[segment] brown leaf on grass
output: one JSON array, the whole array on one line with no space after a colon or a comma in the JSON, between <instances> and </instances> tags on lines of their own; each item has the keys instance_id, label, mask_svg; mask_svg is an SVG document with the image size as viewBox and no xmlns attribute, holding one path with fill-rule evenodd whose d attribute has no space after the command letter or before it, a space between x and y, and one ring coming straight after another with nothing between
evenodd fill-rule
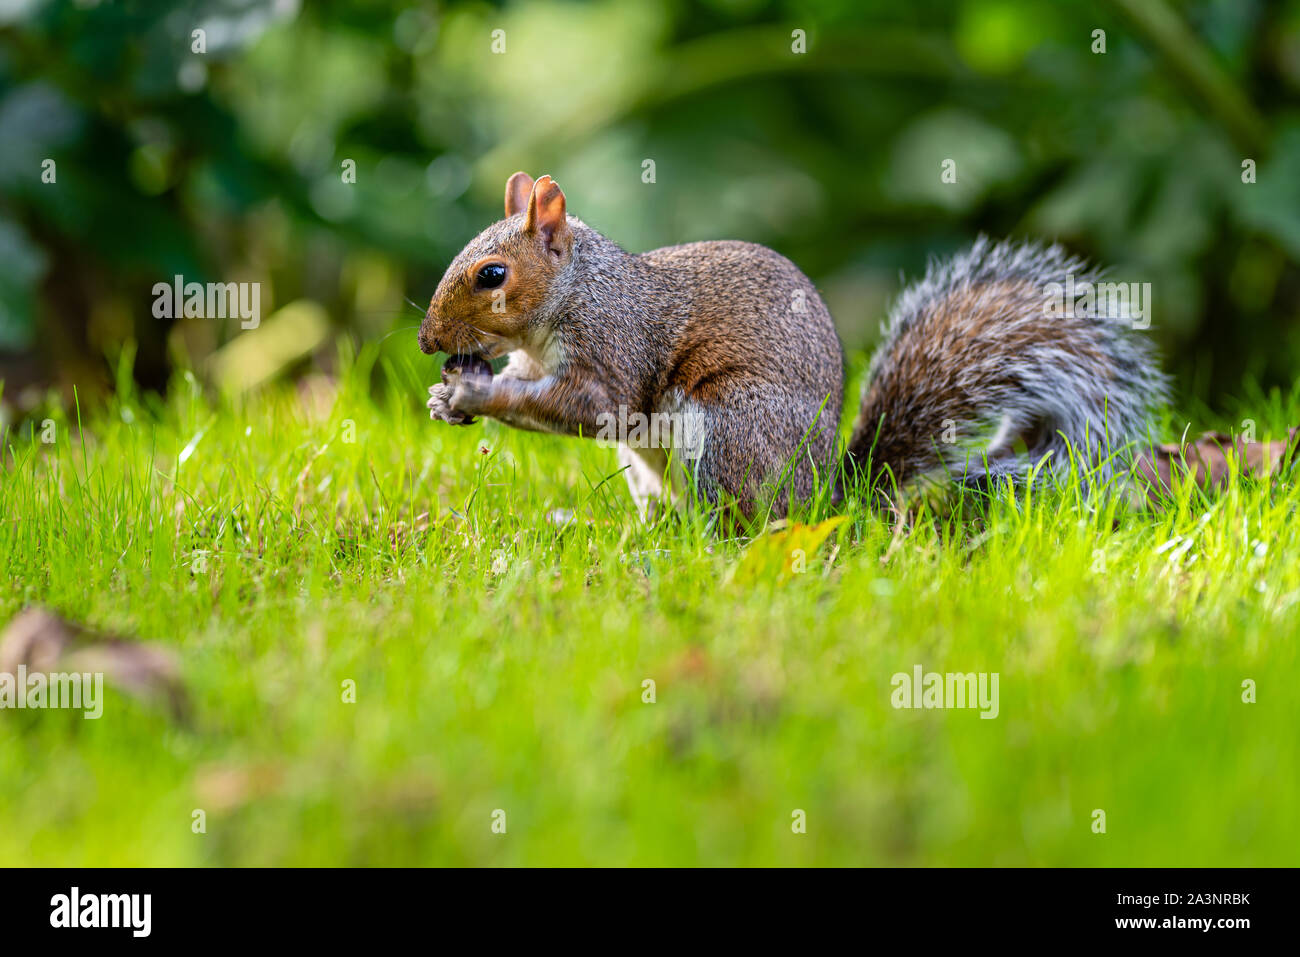
<instances>
[{"instance_id":1,"label":"brown leaf on grass","mask_svg":"<svg viewBox=\"0 0 1300 957\"><path fill-rule=\"evenodd\" d=\"M13 618L0 639L0 671L16 675L20 666L26 666L27 673L73 672L102 673L110 684L138 699L163 703L175 718L183 718L189 708L175 655L160 645L142 643L117 636L94 632L45 609L34 607L23 611Z\"/></svg>"},{"instance_id":2,"label":"brown leaf on grass","mask_svg":"<svg viewBox=\"0 0 1300 957\"><path fill-rule=\"evenodd\" d=\"M65 651L74 640L71 628L61 619L41 609L30 608L20 613L11 621L0 642L0 672L15 674L20 665L26 664L29 670L47 672L54 669Z\"/></svg>"},{"instance_id":3,"label":"brown leaf on grass","mask_svg":"<svg viewBox=\"0 0 1300 957\"><path fill-rule=\"evenodd\" d=\"M1190 475L1197 484L1204 488L1218 488L1225 485L1235 464L1242 474L1258 478L1266 478L1280 473L1293 461L1300 439L1300 429L1290 428L1286 439L1266 442L1254 441L1220 432L1206 432L1190 443L1168 443L1159 445L1137 459L1136 468L1143 481L1149 503L1157 505L1162 495L1171 491L1175 474L1182 479Z\"/></svg>"},{"instance_id":4,"label":"brown leaf on grass","mask_svg":"<svg viewBox=\"0 0 1300 957\"><path fill-rule=\"evenodd\" d=\"M217 814L237 809L253 801L276 795L282 790L284 783L283 769L274 763L264 762L244 764L229 762L207 764L197 770L194 780L194 792L202 807Z\"/></svg>"},{"instance_id":5,"label":"brown leaf on grass","mask_svg":"<svg viewBox=\"0 0 1300 957\"><path fill-rule=\"evenodd\" d=\"M676 680L699 680L707 683L714 678L715 668L703 646L693 644L688 646L671 659L664 670L667 677Z\"/></svg>"}]
</instances>

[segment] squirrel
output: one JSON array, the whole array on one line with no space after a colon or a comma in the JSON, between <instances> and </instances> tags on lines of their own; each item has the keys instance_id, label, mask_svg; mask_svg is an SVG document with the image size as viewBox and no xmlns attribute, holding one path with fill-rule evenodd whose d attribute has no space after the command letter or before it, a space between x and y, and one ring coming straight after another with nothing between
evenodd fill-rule
<instances>
[{"instance_id":1,"label":"squirrel","mask_svg":"<svg viewBox=\"0 0 1300 957\"><path fill-rule=\"evenodd\" d=\"M565 194L551 177L516 172L505 185L505 218L480 233L453 259L433 296L417 337L422 352L451 355L427 402L431 418L463 426L481 415L527 430L619 439L619 461L640 511L687 479L711 507L735 502L748 517L764 499L777 517L824 486L841 499L847 486L902 489L927 477L971 482L1023 475L1048 456L1054 471L1085 466L1109 475L1115 450L1141 437L1167 388L1124 308L1044 315L1049 288L1073 275L1076 289L1099 274L1058 247L979 240L967 253L929 268L923 280L902 292L890 313L843 459L835 459L844 380L844 354L829 311L812 282L789 260L765 246L735 241L695 242L633 255L567 212ZM646 441L644 430L609 434L612 424L652 421L656 415L673 421L668 442ZM486 361L509 355L505 368L495 377Z\"/></svg>"}]
</instances>

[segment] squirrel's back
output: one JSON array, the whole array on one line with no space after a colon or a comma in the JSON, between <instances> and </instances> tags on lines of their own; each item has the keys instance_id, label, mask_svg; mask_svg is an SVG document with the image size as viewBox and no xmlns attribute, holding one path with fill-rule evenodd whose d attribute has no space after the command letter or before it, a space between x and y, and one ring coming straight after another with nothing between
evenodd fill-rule
<instances>
[{"instance_id":1,"label":"squirrel's back","mask_svg":"<svg viewBox=\"0 0 1300 957\"><path fill-rule=\"evenodd\" d=\"M831 403L825 418L833 427L838 420L843 371L843 355L831 316L811 281L788 259L768 247L741 241L706 241L666 247L641 254L638 259L652 267L660 282L674 289L683 319L672 348L668 376L673 385L692 394L741 383L806 389Z\"/></svg>"},{"instance_id":2,"label":"squirrel's back","mask_svg":"<svg viewBox=\"0 0 1300 957\"><path fill-rule=\"evenodd\" d=\"M1064 290L1097 289L1099 274L1057 246L989 242L981 237L969 251L941 264L932 264L922 280L903 292L890 315L883 342L874 357L848 449L849 463L874 483L905 485L921 477L967 480L1021 474L1050 455L1048 467L1059 472L1069 467L1072 448L1078 464L1107 476L1124 446L1147 435L1152 410L1167 397L1166 379L1155 367L1147 341L1134 331L1135 316L1126 299L1097 297L1092 309L1054 308Z\"/></svg>"}]
</instances>

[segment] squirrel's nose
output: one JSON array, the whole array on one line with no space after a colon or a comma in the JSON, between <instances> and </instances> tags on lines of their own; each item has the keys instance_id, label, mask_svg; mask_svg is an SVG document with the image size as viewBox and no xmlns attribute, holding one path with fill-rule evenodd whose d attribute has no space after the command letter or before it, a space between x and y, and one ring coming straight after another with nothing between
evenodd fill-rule
<instances>
[{"instance_id":1,"label":"squirrel's nose","mask_svg":"<svg viewBox=\"0 0 1300 957\"><path fill-rule=\"evenodd\" d=\"M423 353L431 355L439 351L436 343L432 341L431 337L426 334L425 330L421 328L418 334L418 343L420 348Z\"/></svg>"}]
</instances>

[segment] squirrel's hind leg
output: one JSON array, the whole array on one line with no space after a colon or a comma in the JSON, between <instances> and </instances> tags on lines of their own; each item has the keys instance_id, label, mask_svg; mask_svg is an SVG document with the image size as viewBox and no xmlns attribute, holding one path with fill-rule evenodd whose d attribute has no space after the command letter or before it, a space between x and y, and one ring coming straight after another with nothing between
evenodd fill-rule
<instances>
[{"instance_id":1,"label":"squirrel's hind leg","mask_svg":"<svg viewBox=\"0 0 1300 957\"><path fill-rule=\"evenodd\" d=\"M663 450L656 448L634 449L620 442L617 449L619 465L623 467L628 486L642 521L649 521L653 516L655 507L663 499L665 487L665 472L667 464L667 457Z\"/></svg>"}]
</instances>

